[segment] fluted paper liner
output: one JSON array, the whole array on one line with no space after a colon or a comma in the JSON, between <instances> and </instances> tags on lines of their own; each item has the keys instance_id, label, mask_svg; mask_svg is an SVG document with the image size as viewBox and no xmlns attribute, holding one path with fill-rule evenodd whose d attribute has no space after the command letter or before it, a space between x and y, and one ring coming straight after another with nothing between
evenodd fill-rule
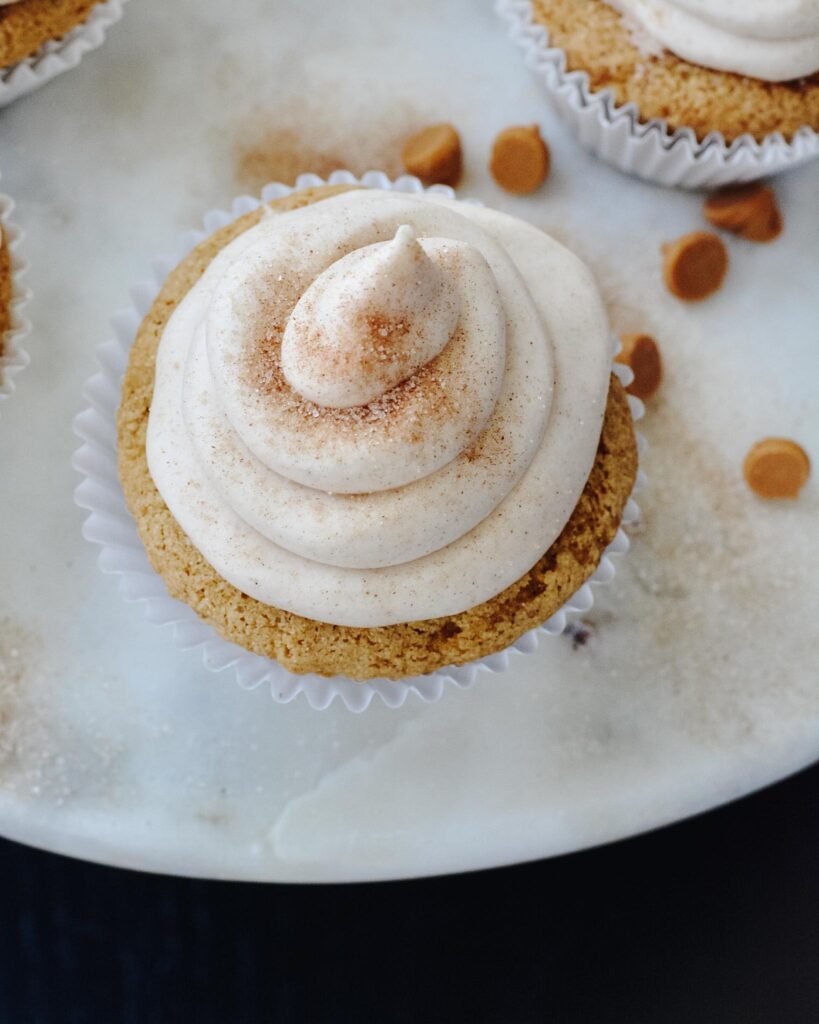
<instances>
[{"instance_id":1,"label":"fluted paper liner","mask_svg":"<svg viewBox=\"0 0 819 1024\"><path fill-rule=\"evenodd\" d=\"M10 197L0 193L0 228L6 240L10 256L11 272L10 327L2 339L2 353L0 357L0 401L10 397L15 390L14 377L28 365L29 357L23 346L23 342L32 329L29 321L22 315L23 307L31 296L30 290L22 286L20 279L28 268L19 255L20 246L23 240L23 233L11 220L14 204Z\"/></svg>"},{"instance_id":2,"label":"fluted paper liner","mask_svg":"<svg viewBox=\"0 0 819 1024\"><path fill-rule=\"evenodd\" d=\"M103 43L108 29L122 17L125 0L107 0L93 7L86 20L59 39L46 42L31 56L15 64L0 68L0 107L7 105L21 96L33 91L60 74L78 65L86 53L97 48Z\"/></svg>"},{"instance_id":3,"label":"fluted paper liner","mask_svg":"<svg viewBox=\"0 0 819 1024\"><path fill-rule=\"evenodd\" d=\"M470 687L480 671L497 672L505 670L516 653L535 651L542 637L562 634L570 618L587 612L593 604L593 587L612 581L615 571L613 557L627 551L630 542L621 528L606 550L593 577L547 622L519 638L512 647L466 665L446 668L425 676L398 681L378 680L359 682L341 676L329 678L291 673L279 664L223 639L187 605L169 596L162 578L152 568L124 499L117 471L116 416L129 352L138 329L169 272L205 237L261 204L293 192L294 188L272 183L263 189L260 199L240 195L228 211L214 210L203 217L203 230L187 232L172 255L153 261L153 278L131 289L132 306L113 317L114 337L97 349L101 369L87 383L84 394L90 405L75 419L75 430L84 442L75 454L73 465L85 477L74 493L77 504L90 512L82 528L85 538L102 546L98 562L103 572L117 575L125 600L143 602L148 620L158 625L171 625L175 644L181 649L201 648L205 667L214 673L233 666L240 686L248 689L267 683L274 701L287 703L302 693L313 709L325 709L338 697L350 711L362 712L377 695L388 707L401 707L412 692L428 703L440 699L447 683L460 687ZM347 171L336 171L325 181L312 173L299 176L294 189L330 184L355 184L413 194L425 191L419 180L405 175L393 182L381 172L369 171L359 179ZM632 497L626 508L622 523L629 524L639 519L639 511ZM631 377L630 369L615 363L615 371L627 384ZM445 186L433 186L426 191L453 197L453 191ZM629 398L634 418L642 416L642 402Z\"/></svg>"},{"instance_id":4,"label":"fluted paper liner","mask_svg":"<svg viewBox=\"0 0 819 1024\"><path fill-rule=\"evenodd\" d=\"M547 28L535 21L530 0L496 0L495 10L507 24L510 37L522 49L526 63L544 86L557 111L573 130L583 146L622 171L662 185L694 189L718 187L774 175L819 156L819 134L806 125L789 142L779 133L771 133L760 142L747 133L729 144L718 131L699 140L691 128L672 130L663 119L641 120L639 110L634 103L618 104L611 89L592 91L585 71L568 71L565 52L550 45Z\"/></svg>"}]
</instances>

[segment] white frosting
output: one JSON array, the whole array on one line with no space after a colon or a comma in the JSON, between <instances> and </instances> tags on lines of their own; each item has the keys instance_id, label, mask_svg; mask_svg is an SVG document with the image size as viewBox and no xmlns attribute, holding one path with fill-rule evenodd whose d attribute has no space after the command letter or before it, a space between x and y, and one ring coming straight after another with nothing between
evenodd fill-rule
<instances>
[{"instance_id":1,"label":"white frosting","mask_svg":"<svg viewBox=\"0 0 819 1024\"><path fill-rule=\"evenodd\" d=\"M649 35L675 54L692 63L768 81L787 81L810 75L819 70L819 0L609 0L617 9L634 19Z\"/></svg>"},{"instance_id":2,"label":"white frosting","mask_svg":"<svg viewBox=\"0 0 819 1024\"><path fill-rule=\"evenodd\" d=\"M451 243L435 241L419 242L411 226L403 224L392 241L376 243L354 251L334 263L312 283L293 309L284 331L281 354L281 369L290 386L307 400L324 407L347 408L369 404L417 372L446 348L456 330L461 310L459 290L450 288L446 265ZM465 249L463 259L475 250Z\"/></svg>"},{"instance_id":3,"label":"white frosting","mask_svg":"<svg viewBox=\"0 0 819 1024\"><path fill-rule=\"evenodd\" d=\"M608 390L610 351L603 303L585 266L548 236L513 217L439 198L364 190L347 193L294 211L268 216L221 251L173 313L160 342L147 442L150 472L169 509L193 543L224 578L262 602L339 625L374 626L454 614L489 599L524 574L556 539L577 503L595 456Z\"/></svg>"}]
</instances>

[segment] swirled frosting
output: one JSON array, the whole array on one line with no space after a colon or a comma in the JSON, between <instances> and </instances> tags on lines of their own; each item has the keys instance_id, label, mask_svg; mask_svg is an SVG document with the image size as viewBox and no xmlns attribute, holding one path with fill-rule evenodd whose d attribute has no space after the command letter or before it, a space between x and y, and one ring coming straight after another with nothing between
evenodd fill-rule
<instances>
[{"instance_id":1,"label":"swirled frosting","mask_svg":"<svg viewBox=\"0 0 819 1024\"><path fill-rule=\"evenodd\" d=\"M786 81L813 74L819 69L819 0L608 0L612 5L631 18L656 41L685 60L707 67L769 81Z\"/></svg>"},{"instance_id":2,"label":"swirled frosting","mask_svg":"<svg viewBox=\"0 0 819 1024\"><path fill-rule=\"evenodd\" d=\"M176 308L160 340L147 441L148 466L159 492L191 541L226 580L265 603L328 623L367 627L455 614L491 598L528 571L558 536L580 497L594 459L606 402L610 364L607 324L598 291L585 266L545 234L514 218L438 197L356 190L289 212L271 213L223 249Z\"/></svg>"}]
</instances>

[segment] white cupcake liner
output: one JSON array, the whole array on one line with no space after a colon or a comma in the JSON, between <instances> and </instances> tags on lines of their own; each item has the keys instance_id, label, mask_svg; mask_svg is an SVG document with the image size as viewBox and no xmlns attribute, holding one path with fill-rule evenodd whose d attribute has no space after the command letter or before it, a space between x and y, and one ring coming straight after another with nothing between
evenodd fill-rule
<instances>
[{"instance_id":1,"label":"white cupcake liner","mask_svg":"<svg viewBox=\"0 0 819 1024\"><path fill-rule=\"evenodd\" d=\"M169 596L162 578L152 569L124 498L117 470L116 414L120 401L122 380L136 332L171 269L208 235L265 202L290 194L294 190L326 184L355 184L413 194L425 191L419 180L405 175L393 182L381 172L369 171L359 179L347 171L336 171L326 181L313 174L300 175L294 188L275 183L264 187L260 199L240 195L229 211L215 210L205 214L202 230L189 231L180 241L175 252L153 262L153 278L130 289L133 306L113 317L114 338L97 349L101 370L88 381L84 393L90 405L75 419L75 431L84 442L74 455L73 466L85 477L75 491L76 504L90 512L82 528L86 539L103 547L98 560L102 571L118 576L124 599L143 602L148 620L157 625L171 625L175 645L182 649L201 647L205 668L216 673L233 665L240 687L251 688L267 683L274 701L285 704L302 694L313 709L325 709L337 698L353 713L365 710L376 695L391 708L401 707L412 692L427 703L440 699L447 682L463 688L471 685L480 671L499 672L506 669L513 654L535 651L542 637L562 634L570 618L588 612L593 603L593 587L610 582L616 572L612 558L627 551L630 543L622 528L607 548L593 577L546 623L522 636L512 647L466 665L446 668L425 676L398 681L380 680L357 682L347 678L292 674L273 660L252 653L223 639L187 605ZM631 497L622 520L625 526L639 520L639 508ZM615 371L626 384L632 379L629 368L615 364ZM643 414L642 402L629 398L635 420ZM453 197L453 191L446 186L433 186L427 191Z\"/></svg>"},{"instance_id":2,"label":"white cupcake liner","mask_svg":"<svg viewBox=\"0 0 819 1024\"><path fill-rule=\"evenodd\" d=\"M0 68L0 107L7 105L21 96L33 91L60 74L78 65L84 55L102 44L109 28L122 17L125 0L107 0L96 5L85 20L60 39L48 41L29 57L15 64Z\"/></svg>"},{"instance_id":3,"label":"white cupcake liner","mask_svg":"<svg viewBox=\"0 0 819 1024\"><path fill-rule=\"evenodd\" d=\"M566 52L549 45L549 36L545 27L535 21L530 0L496 0L495 10L507 24L510 37L523 50L526 62L545 87L557 111L573 130L582 144L600 158L625 172L662 185L686 188L712 188L749 181L776 174L819 156L819 134L808 127L801 128L789 142L779 133L772 133L759 142L752 135L743 135L729 145L720 132L711 133L700 141L692 129L684 128L672 131L663 119L641 121L639 110L634 103L618 104L611 89L592 91L586 72L566 70Z\"/></svg>"},{"instance_id":4,"label":"white cupcake liner","mask_svg":"<svg viewBox=\"0 0 819 1024\"><path fill-rule=\"evenodd\" d=\"M14 377L28 365L29 357L23 346L23 342L31 330L31 324L22 314L23 307L31 296L31 291L21 285L20 279L27 269L27 264L19 257L19 249L24 237L22 230L12 223L11 216L14 209L14 204L10 197L0 193L0 229L6 240L10 255L12 285L10 307L10 328L2 340L2 355L0 355L0 401L11 396L15 389Z\"/></svg>"}]
</instances>

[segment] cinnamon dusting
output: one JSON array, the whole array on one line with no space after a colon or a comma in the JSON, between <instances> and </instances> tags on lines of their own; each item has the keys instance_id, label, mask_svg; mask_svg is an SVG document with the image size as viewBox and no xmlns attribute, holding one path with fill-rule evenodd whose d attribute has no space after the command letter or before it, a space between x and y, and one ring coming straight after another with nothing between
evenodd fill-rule
<instances>
[{"instance_id":1,"label":"cinnamon dusting","mask_svg":"<svg viewBox=\"0 0 819 1024\"><path fill-rule=\"evenodd\" d=\"M362 430L389 425L392 420L401 420L401 429L407 431L408 421L416 424L416 429L410 429L409 440L418 444L422 439L421 426L433 418L444 420L450 416L453 410L451 399L444 388L439 375L439 356L368 405L339 408L318 405L304 399L290 386L281 368L281 340L271 336L265 345L258 345L247 354L244 370L247 380L257 392L272 396L287 413L297 415L304 421L325 429L329 433L344 431L359 434Z\"/></svg>"},{"instance_id":2,"label":"cinnamon dusting","mask_svg":"<svg viewBox=\"0 0 819 1024\"><path fill-rule=\"evenodd\" d=\"M392 103L388 109L373 109L366 120L353 125L339 110L328 107L328 98L323 96L321 104L298 97L285 106L265 112L243 126L234 148L235 176L240 188L254 194L270 181L293 185L300 174L310 172L326 179L334 170L347 169L358 176L375 167L394 179L403 173L401 151L406 136L417 129L421 120L410 105Z\"/></svg>"}]
</instances>

